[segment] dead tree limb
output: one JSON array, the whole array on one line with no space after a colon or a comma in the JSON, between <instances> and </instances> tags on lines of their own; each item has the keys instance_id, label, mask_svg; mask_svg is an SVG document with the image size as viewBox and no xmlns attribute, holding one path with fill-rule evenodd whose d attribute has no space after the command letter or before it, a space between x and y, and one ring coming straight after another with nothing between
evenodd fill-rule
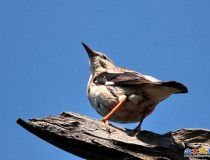
<instances>
[{"instance_id":1,"label":"dead tree limb","mask_svg":"<svg viewBox=\"0 0 210 160\"><path fill-rule=\"evenodd\" d=\"M134 131L110 125L110 134L106 130L103 122L74 113L64 112L58 117L54 116L50 116L46 118L36 119L30 119L28 123L18 118L17 123L30 132L44 140L68 152L83 158L91 160L129 160L152 159L175 159L179 160L188 158L184 157L184 148L197 148L202 147L210 148L210 130L200 129L181 129L177 131L167 133L162 135L147 131L141 131L136 137Z\"/></svg>"}]
</instances>

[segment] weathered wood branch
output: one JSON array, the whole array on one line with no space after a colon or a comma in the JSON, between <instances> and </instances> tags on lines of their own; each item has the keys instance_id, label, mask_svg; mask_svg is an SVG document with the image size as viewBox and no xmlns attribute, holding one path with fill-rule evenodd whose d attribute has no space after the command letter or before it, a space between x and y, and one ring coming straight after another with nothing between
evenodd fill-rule
<instances>
[{"instance_id":1,"label":"weathered wood branch","mask_svg":"<svg viewBox=\"0 0 210 160\"><path fill-rule=\"evenodd\" d=\"M106 131L104 123L100 121L93 119L75 113L65 112L58 117L54 116L38 119L30 119L28 123L18 118L17 123L30 132L44 140L68 152L83 158L91 160L129 160L152 159L175 159L179 160L188 158L184 157L184 148L198 148L202 146L210 149L210 130L198 129L181 129L177 131L167 133L162 135L147 131L142 131L137 135L131 130L118 127L111 125L110 128L110 134Z\"/></svg>"}]
</instances>

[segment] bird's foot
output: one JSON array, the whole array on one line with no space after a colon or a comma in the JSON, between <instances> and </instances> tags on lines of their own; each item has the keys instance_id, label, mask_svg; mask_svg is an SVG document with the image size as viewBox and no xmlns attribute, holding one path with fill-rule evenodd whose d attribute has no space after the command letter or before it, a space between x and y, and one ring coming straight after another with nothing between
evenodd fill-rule
<instances>
[{"instance_id":1,"label":"bird's foot","mask_svg":"<svg viewBox=\"0 0 210 160\"><path fill-rule=\"evenodd\" d=\"M110 128L108 120L107 120L105 117L100 120L105 123L105 125L106 131L110 133Z\"/></svg>"},{"instance_id":2,"label":"bird's foot","mask_svg":"<svg viewBox=\"0 0 210 160\"><path fill-rule=\"evenodd\" d=\"M134 135L135 136L137 136L141 131L141 126L139 124L133 131L135 132Z\"/></svg>"}]
</instances>

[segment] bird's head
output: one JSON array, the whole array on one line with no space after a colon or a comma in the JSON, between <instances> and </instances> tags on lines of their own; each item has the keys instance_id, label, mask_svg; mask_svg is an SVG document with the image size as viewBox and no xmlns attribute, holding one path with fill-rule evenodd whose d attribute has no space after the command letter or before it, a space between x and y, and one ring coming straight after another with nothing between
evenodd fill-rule
<instances>
[{"instance_id":1,"label":"bird's head","mask_svg":"<svg viewBox=\"0 0 210 160\"><path fill-rule=\"evenodd\" d=\"M111 59L108 58L105 54L98 52L94 51L84 43L82 41L82 45L83 45L85 49L88 54L90 62L90 70L92 75L96 74L94 73L99 73L105 71L110 68L114 68L115 66Z\"/></svg>"}]
</instances>

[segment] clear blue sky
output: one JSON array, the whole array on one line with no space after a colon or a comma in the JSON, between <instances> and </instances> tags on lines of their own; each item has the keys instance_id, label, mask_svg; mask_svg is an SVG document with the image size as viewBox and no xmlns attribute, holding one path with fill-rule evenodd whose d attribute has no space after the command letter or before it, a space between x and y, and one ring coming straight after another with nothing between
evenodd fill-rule
<instances>
[{"instance_id":1,"label":"clear blue sky","mask_svg":"<svg viewBox=\"0 0 210 160\"><path fill-rule=\"evenodd\" d=\"M165 81L174 80L181 82L189 88L189 94L183 94L175 95L160 103L154 112L143 122L142 129L160 133L164 133L182 128L210 128L209 120L210 110L210 13L210 1L205 0L201 1L190 0L164 1L149 0L119 1L70 1L38 0L34 1L28 0L17 1L13 0L0 0L0 92L1 150L1 159L7 160L16 159L20 160L55 159L69 159L77 160L81 159L59 149L36 137L16 124L16 119L20 117L26 120L35 117L45 117L49 115L57 115L64 111L77 112L97 119L101 118L91 107L86 95L86 87L89 76L88 56L81 44L82 40L96 50L107 54L117 65L135 70L144 74L148 74ZM128 124L123 127L133 128L138 124Z\"/></svg>"}]
</instances>

